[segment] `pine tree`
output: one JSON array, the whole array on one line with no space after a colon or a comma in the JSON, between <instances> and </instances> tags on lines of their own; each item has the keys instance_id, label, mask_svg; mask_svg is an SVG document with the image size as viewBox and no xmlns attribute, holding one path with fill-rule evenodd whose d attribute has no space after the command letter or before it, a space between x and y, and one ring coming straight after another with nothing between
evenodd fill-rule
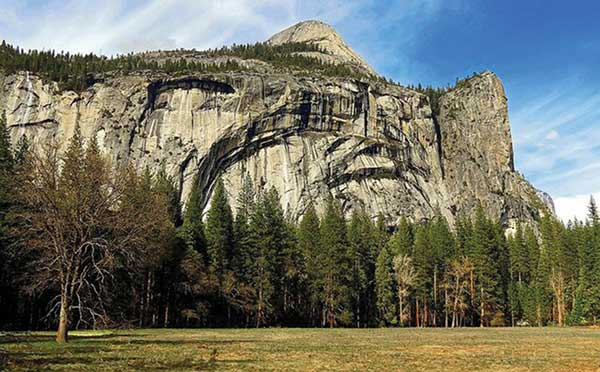
<instances>
[{"instance_id":1,"label":"pine tree","mask_svg":"<svg viewBox=\"0 0 600 372\"><path fill-rule=\"evenodd\" d=\"M319 285L320 275L320 222L315 209L312 203L310 203L298 226L297 233L298 248L303 257L303 269L306 277L305 290L307 293L308 303L308 315L312 325L318 324L318 319L320 299L320 289Z\"/></svg>"},{"instance_id":2,"label":"pine tree","mask_svg":"<svg viewBox=\"0 0 600 372\"><path fill-rule=\"evenodd\" d=\"M413 260L416 273L415 286L415 317L417 326L428 326L430 322L431 301L433 296L433 276L435 264L435 257L433 253L431 236L430 234L431 230L429 224L423 224L416 227L413 254Z\"/></svg>"},{"instance_id":3,"label":"pine tree","mask_svg":"<svg viewBox=\"0 0 600 372\"><path fill-rule=\"evenodd\" d=\"M242 184L242 188L237 199L237 205L236 216L234 222L234 260L233 264L234 270L245 283L249 283L251 279L251 275L246 268L251 267L255 252L250 229L250 219L254 212L256 197L254 187L250 177L247 174Z\"/></svg>"},{"instance_id":4,"label":"pine tree","mask_svg":"<svg viewBox=\"0 0 600 372\"><path fill-rule=\"evenodd\" d=\"M15 147L14 156L14 160L16 165L23 165L26 160L26 159L29 154L30 148L30 144L28 139L26 135L23 135L18 141Z\"/></svg>"},{"instance_id":5,"label":"pine tree","mask_svg":"<svg viewBox=\"0 0 600 372\"><path fill-rule=\"evenodd\" d=\"M402 217L398 225L397 231L393 234L388 243L388 247L391 253L396 256L401 254L411 256L413 252L412 253L413 243L413 229L411 225L408 220L404 217Z\"/></svg>"},{"instance_id":6,"label":"pine tree","mask_svg":"<svg viewBox=\"0 0 600 372\"><path fill-rule=\"evenodd\" d=\"M445 304L447 300L447 289L442 294L443 280L443 275L449 263L455 256L455 246L454 237L446 220L438 210L436 216L430 224L429 229L429 234L431 242L431 251L433 264L432 281L432 322L434 326L439 325L437 320L442 318L438 314L443 311L445 315L446 323L448 322L447 311Z\"/></svg>"},{"instance_id":7,"label":"pine tree","mask_svg":"<svg viewBox=\"0 0 600 372\"><path fill-rule=\"evenodd\" d=\"M205 263L207 262L207 251L203 220L203 215L202 194L199 185L199 181L197 176L194 176L192 183L192 187L189 194L185 210L182 228L181 226L180 234L185 242L186 246L196 252L201 256Z\"/></svg>"},{"instance_id":8,"label":"pine tree","mask_svg":"<svg viewBox=\"0 0 600 372\"><path fill-rule=\"evenodd\" d=\"M386 245L380 252L376 261L375 277L376 285L376 295L378 312L379 312L380 325L388 325L396 323L394 306L395 300L394 294L395 294L394 286L395 286L393 274L393 257Z\"/></svg>"},{"instance_id":9,"label":"pine tree","mask_svg":"<svg viewBox=\"0 0 600 372\"><path fill-rule=\"evenodd\" d=\"M334 327L338 322L345 323L350 323L350 314L348 310L349 292L349 281L350 265L347 248L346 222L343 215L339 201L330 196L327 202L325 212L321 222L320 230L321 246L321 252L320 259L322 271L320 277L322 302L324 303L326 316L326 322L330 327Z\"/></svg>"},{"instance_id":10,"label":"pine tree","mask_svg":"<svg viewBox=\"0 0 600 372\"><path fill-rule=\"evenodd\" d=\"M215 280L207 269L208 262L206 240L204 232L202 196L197 176L194 176L183 216L183 222L177 234L185 246L185 250L179 266L180 271L178 281L180 296L180 305L186 321L186 325L190 326L190 320L203 321L209 313L206 305L207 295L214 291L213 284Z\"/></svg>"},{"instance_id":11,"label":"pine tree","mask_svg":"<svg viewBox=\"0 0 600 372\"><path fill-rule=\"evenodd\" d=\"M279 202L279 195L274 188L259 196L251 221L251 229L255 247L255 254L251 268L252 276L252 285L255 291L256 303L256 327L263 326L269 322L282 321L281 316L287 309L289 297L290 281L294 280L293 274L289 270L289 259L294 259L295 255L293 248L295 244L292 233L284 217L283 211Z\"/></svg>"},{"instance_id":12,"label":"pine tree","mask_svg":"<svg viewBox=\"0 0 600 372\"><path fill-rule=\"evenodd\" d=\"M350 285L352 296L352 305L354 324L359 328L365 324L368 317L369 305L372 300L369 291L369 281L374 275L375 258L371 255L373 251L371 247L375 228L366 212L361 210L353 212L348 229L348 238L349 248L348 253L351 264L351 281Z\"/></svg>"},{"instance_id":13,"label":"pine tree","mask_svg":"<svg viewBox=\"0 0 600 372\"><path fill-rule=\"evenodd\" d=\"M494 225L485 215L482 208L478 207L476 212L472 238L472 251L470 255L475 267L475 272L477 292L477 299L479 303L479 324L482 327L489 323L499 304L498 291L498 287L500 283L500 277L497 260L498 252L496 237L494 229Z\"/></svg>"},{"instance_id":14,"label":"pine tree","mask_svg":"<svg viewBox=\"0 0 600 372\"><path fill-rule=\"evenodd\" d=\"M600 219L598 209L595 200L591 196L588 208L588 218L586 243L583 248L583 258L578 281L575 299L575 311L578 317L595 324L600 316Z\"/></svg>"},{"instance_id":15,"label":"pine tree","mask_svg":"<svg viewBox=\"0 0 600 372\"><path fill-rule=\"evenodd\" d=\"M0 114L0 302L3 308L0 312L1 318L9 322L8 317L14 315L10 313L16 310L11 304L15 302L15 289L11 283L14 281L14 267L15 261L12 253L9 249L8 228L7 214L13 203L13 174L15 166L11 145L10 138L6 124L6 120L4 110ZM5 321L0 319L0 328Z\"/></svg>"},{"instance_id":16,"label":"pine tree","mask_svg":"<svg viewBox=\"0 0 600 372\"><path fill-rule=\"evenodd\" d=\"M213 270L220 276L221 276L229 269L233 246L233 218L222 179L218 178L216 182L213 193L210 208L207 215L205 232L206 238L209 263Z\"/></svg>"},{"instance_id":17,"label":"pine tree","mask_svg":"<svg viewBox=\"0 0 600 372\"><path fill-rule=\"evenodd\" d=\"M175 226L181 225L182 221L182 217L181 206L179 198L179 191L172 176L168 175L163 164L155 175L155 187L157 191L166 195L169 203L169 214Z\"/></svg>"}]
</instances>

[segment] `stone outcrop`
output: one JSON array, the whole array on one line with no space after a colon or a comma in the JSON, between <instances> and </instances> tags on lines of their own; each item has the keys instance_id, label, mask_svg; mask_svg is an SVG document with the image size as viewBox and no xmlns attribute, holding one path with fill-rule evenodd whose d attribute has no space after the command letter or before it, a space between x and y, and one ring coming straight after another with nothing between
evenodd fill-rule
<instances>
[{"instance_id":1,"label":"stone outcrop","mask_svg":"<svg viewBox=\"0 0 600 372\"><path fill-rule=\"evenodd\" d=\"M516 220L533 221L544 207L532 186L514 171L512 149L505 95L500 80L490 72L474 77L442 98L440 115L434 118L427 96L403 87L378 81L300 76L290 74L249 72L177 76L146 72L107 76L82 93L59 91L57 84L24 72L0 78L0 106L5 109L13 140L26 133L38 147L54 139L65 143L78 124L86 137L95 136L102 150L117 162L130 161L140 169L164 167L178 181L182 201L186 200L194 175L199 175L207 206L216 177L222 177L233 202L247 174L260 189L277 188L286 213L298 219L312 201L320 210L330 194L340 200L346 212L363 207L373 218L382 213L390 226L403 216L416 220L428 219L439 211L452 222L461 213L469 213L480 203L491 216L500 217L509 225ZM337 33L326 31L323 39L336 42L320 44L342 62L370 69L352 50L338 52L332 45L339 45ZM269 42L314 40L327 25L310 23L310 31L305 36L296 26L272 37Z\"/></svg>"},{"instance_id":2,"label":"stone outcrop","mask_svg":"<svg viewBox=\"0 0 600 372\"><path fill-rule=\"evenodd\" d=\"M292 26L272 36L267 42L271 44L276 45L292 42L299 42L317 45L324 53L307 52L301 53L306 55L318 57L325 62L339 64L345 64L356 68L367 74L377 75L376 71L359 55L355 52L346 44L342 38L331 26L319 21L305 21Z\"/></svg>"},{"instance_id":3,"label":"stone outcrop","mask_svg":"<svg viewBox=\"0 0 600 372\"><path fill-rule=\"evenodd\" d=\"M522 219L531 220L540 213L548 212L539 198L535 189L515 171L512 143L505 91L497 76L488 71L465 81L442 97L440 103L440 113L437 118L441 131L441 149L444 172L444 183L451 203L450 208L454 215L462 213L469 215L480 203L491 216L500 216L506 222Z\"/></svg>"}]
</instances>

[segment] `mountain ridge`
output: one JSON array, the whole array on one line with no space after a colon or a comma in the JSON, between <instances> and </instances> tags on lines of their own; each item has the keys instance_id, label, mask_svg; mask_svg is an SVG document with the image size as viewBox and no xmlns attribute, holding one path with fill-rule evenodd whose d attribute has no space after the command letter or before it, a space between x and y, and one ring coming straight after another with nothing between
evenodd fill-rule
<instances>
[{"instance_id":1,"label":"mountain ridge","mask_svg":"<svg viewBox=\"0 0 600 372\"><path fill-rule=\"evenodd\" d=\"M305 75L291 71L277 72L266 62L263 69L214 72L186 70L179 74L159 70L122 71L118 74L107 74L83 91L61 90L57 84L27 72L10 73L0 78L0 107L5 108L13 142L26 133L36 145L55 140L65 143L78 124L86 138L96 137L101 149L116 162L131 162L139 169L164 167L177 183L181 201L185 202L195 175L199 177L204 195L204 205L208 206L216 179L221 176L233 201L246 176L263 189L276 188L287 214L297 220L312 202L320 209L330 195L340 199L346 214L362 208L373 218L381 214L389 225L395 225L403 215L417 221L442 213L451 223L461 215L470 214L481 204L490 216L502 219L507 228L514 227L517 221L533 223L548 211L532 186L514 170L510 129L504 89L496 74L485 72L464 81L461 87L441 96L439 116L433 112L430 99L416 91L383 81L375 75L370 79L339 76ZM278 45L313 37L315 29L323 29L335 41L339 35L329 26L312 21L295 25L274 35L267 44ZM340 63L366 69L348 55ZM312 31L299 33L307 24Z\"/></svg>"}]
</instances>

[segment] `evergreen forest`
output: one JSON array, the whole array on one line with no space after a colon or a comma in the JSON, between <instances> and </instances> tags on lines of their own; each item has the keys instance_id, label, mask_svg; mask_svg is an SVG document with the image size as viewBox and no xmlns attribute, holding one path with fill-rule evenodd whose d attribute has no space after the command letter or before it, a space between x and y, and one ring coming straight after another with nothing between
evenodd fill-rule
<instances>
[{"instance_id":1,"label":"evergreen forest","mask_svg":"<svg viewBox=\"0 0 600 372\"><path fill-rule=\"evenodd\" d=\"M165 170L136 172L131 166L114 165L103 156L94 140L84 140L78 128L64 152L52 143L34 151L25 136L12 146L3 114L0 126L0 330L58 329L58 341L67 341L68 330L96 328L169 327L453 327L596 325L600 319L600 217L595 201L590 199L588 220L563 223L550 215L542 216L535 226L520 224L507 235L500 220L490 219L481 207L472 215L458 217L453 227L439 214L428 221L411 221L403 216L392 230L383 219L358 210L346 216L338 200L330 197L320 213L310 204L300 221L292 221L285 213L276 190L263 190L246 177L239 195L229 195L222 179L216 179L209 208L202 206L203 197L196 181L183 209L175 183Z\"/></svg>"}]
</instances>

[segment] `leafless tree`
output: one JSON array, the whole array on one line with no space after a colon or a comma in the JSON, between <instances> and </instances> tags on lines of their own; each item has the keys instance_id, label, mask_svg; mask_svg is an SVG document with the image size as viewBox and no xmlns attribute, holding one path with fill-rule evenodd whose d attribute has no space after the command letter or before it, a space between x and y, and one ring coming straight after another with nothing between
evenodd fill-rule
<instances>
[{"instance_id":1,"label":"leafless tree","mask_svg":"<svg viewBox=\"0 0 600 372\"><path fill-rule=\"evenodd\" d=\"M95 320L106 315L103 309L103 290L110 278L112 270L118 263L139 260L150 237L154 237L170 228L166 210L166 200L160 195L140 187L139 176L130 168L115 168L101 154L93 140L84 149L82 137L78 129L63 155L56 144L51 144L32 152L29 161L29 171L21 179L20 197L24 206L21 216L27 228L23 238L24 246L32 251L35 258L31 265L35 269L31 282L32 290L38 291L50 288L58 288L58 295L50 312L58 310L59 320L56 341L66 343L72 310L78 310L80 320L88 315Z\"/></svg>"},{"instance_id":2,"label":"leafless tree","mask_svg":"<svg viewBox=\"0 0 600 372\"><path fill-rule=\"evenodd\" d=\"M552 291L554 295L557 313L557 321L559 326L564 326L564 315L566 311L565 306L565 295L566 283L565 276L562 271L554 267L553 266L550 276L549 280Z\"/></svg>"},{"instance_id":3,"label":"leafless tree","mask_svg":"<svg viewBox=\"0 0 600 372\"><path fill-rule=\"evenodd\" d=\"M464 312L469 305L467 302L467 295L469 292L469 286L471 282L472 273L474 269L474 264L466 257L452 260L450 263L447 275L448 286L450 291L449 297L450 297L452 304L452 320L451 327L455 327L460 326L461 319L464 315Z\"/></svg>"},{"instance_id":4,"label":"leafless tree","mask_svg":"<svg viewBox=\"0 0 600 372\"><path fill-rule=\"evenodd\" d=\"M401 326L404 326L405 310L404 303L409 294L410 290L416 279L416 274L412 260L409 256L401 254L394 258L393 265L396 278L399 306L399 321Z\"/></svg>"}]
</instances>

